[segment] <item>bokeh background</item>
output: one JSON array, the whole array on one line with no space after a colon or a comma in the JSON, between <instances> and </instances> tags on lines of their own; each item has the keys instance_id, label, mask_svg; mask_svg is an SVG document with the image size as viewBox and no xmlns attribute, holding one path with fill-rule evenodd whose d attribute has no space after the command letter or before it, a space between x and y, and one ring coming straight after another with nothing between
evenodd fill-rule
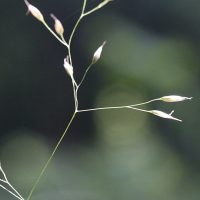
<instances>
[{"instance_id":1,"label":"bokeh background","mask_svg":"<svg viewBox=\"0 0 200 200\"><path fill-rule=\"evenodd\" d=\"M127 109L87 112L78 114L69 129L65 137L37 186L31 199L36 200L46 199L51 200L123 200L195 200L200 199L200 104L200 84L199 80L200 68L200 1L190 0L115 0L82 20L74 36L72 43L72 54L75 79L79 82L91 61L93 54L100 45L106 40L101 58L90 70L78 94L79 104L80 109L108 106L118 106L139 103L167 95L175 94L183 96L193 97L193 100L176 103L154 102L139 108L150 110L154 109L161 110L168 113L175 109L173 116L183 120L182 122L164 119L149 114ZM67 49L52 36L39 21L31 15L25 16L27 8L22 0L2 0L0 8L0 19L1 25L0 40L0 160L3 168L9 180L20 193L26 199L36 180L65 129L74 111L73 93L70 79L63 67L63 60L67 54ZM30 3L37 7L43 14L47 23L53 28L54 22L50 16L51 12L60 19L65 29L65 38L68 39L81 11L83 0L32 0ZM10 200L16 199L0 187L0 200ZM103 1L95 0L88 0L86 10L92 9Z\"/></svg>"}]
</instances>

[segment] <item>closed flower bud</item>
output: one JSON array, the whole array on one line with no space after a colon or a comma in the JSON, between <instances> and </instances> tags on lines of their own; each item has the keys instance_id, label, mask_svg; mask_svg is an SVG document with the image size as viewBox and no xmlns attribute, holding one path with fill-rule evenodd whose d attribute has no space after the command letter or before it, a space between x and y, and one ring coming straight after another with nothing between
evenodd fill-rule
<instances>
[{"instance_id":1,"label":"closed flower bud","mask_svg":"<svg viewBox=\"0 0 200 200\"><path fill-rule=\"evenodd\" d=\"M52 14L50 16L54 19L55 23L54 26L56 31L58 35L63 35L64 31L64 29L60 21Z\"/></svg>"},{"instance_id":2,"label":"closed flower bud","mask_svg":"<svg viewBox=\"0 0 200 200\"><path fill-rule=\"evenodd\" d=\"M170 119L176 120L182 122L182 120L175 118L171 116L174 111L173 111L169 114L163 112L158 110L153 110L149 111L149 112L160 117Z\"/></svg>"},{"instance_id":3,"label":"closed flower bud","mask_svg":"<svg viewBox=\"0 0 200 200\"><path fill-rule=\"evenodd\" d=\"M167 96L161 97L161 100L167 102L175 102L187 100L191 100L193 98L191 97L184 97L176 95L169 95L171 96Z\"/></svg>"},{"instance_id":4,"label":"closed flower bud","mask_svg":"<svg viewBox=\"0 0 200 200\"><path fill-rule=\"evenodd\" d=\"M30 11L31 13L34 17L35 17L40 21L44 21L43 15L41 13L37 8L32 5L26 0L24 0L28 8L28 10L27 15Z\"/></svg>"},{"instance_id":5,"label":"closed flower bud","mask_svg":"<svg viewBox=\"0 0 200 200\"><path fill-rule=\"evenodd\" d=\"M73 67L69 64L68 57L67 55L67 58L64 59L64 67L66 71L69 75L71 77L73 77Z\"/></svg>"},{"instance_id":6,"label":"closed flower bud","mask_svg":"<svg viewBox=\"0 0 200 200\"><path fill-rule=\"evenodd\" d=\"M103 47L105 45L106 41L104 41L104 43L98 48L94 54L92 61L92 65L93 64L96 62L98 62L96 61L100 58Z\"/></svg>"}]
</instances>

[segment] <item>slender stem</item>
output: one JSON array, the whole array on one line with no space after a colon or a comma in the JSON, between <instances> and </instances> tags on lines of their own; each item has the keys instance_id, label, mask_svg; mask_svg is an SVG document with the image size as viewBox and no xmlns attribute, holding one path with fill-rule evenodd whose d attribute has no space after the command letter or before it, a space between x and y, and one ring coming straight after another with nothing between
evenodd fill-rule
<instances>
[{"instance_id":1,"label":"slender stem","mask_svg":"<svg viewBox=\"0 0 200 200\"><path fill-rule=\"evenodd\" d=\"M112 107L108 107L96 108L92 109L78 110L78 112L83 112L90 111L101 110L112 109L125 108L129 108L142 111L146 112L150 112L148 111L136 108L133 107L138 106L146 104L157 100L162 100L159 98L156 99L154 99L143 103L137 104L126 106L122 106Z\"/></svg>"},{"instance_id":2,"label":"slender stem","mask_svg":"<svg viewBox=\"0 0 200 200\"><path fill-rule=\"evenodd\" d=\"M104 0L103 2L98 5L98 6L91 10L86 13L85 12L83 16L85 16L90 14L95 11L99 9L105 5L110 1L112 0Z\"/></svg>"},{"instance_id":3,"label":"slender stem","mask_svg":"<svg viewBox=\"0 0 200 200\"><path fill-rule=\"evenodd\" d=\"M71 51L71 47L70 49L71 45L71 42L75 31L79 23L83 16L82 14L76 23L72 32L70 36L68 44L69 44L69 49L68 47L69 55L70 63L72 66L72 62Z\"/></svg>"},{"instance_id":4,"label":"slender stem","mask_svg":"<svg viewBox=\"0 0 200 200\"><path fill-rule=\"evenodd\" d=\"M9 185L10 187L16 194L15 194L6 188L2 185L0 183L0 187L1 187L16 197L22 200L25 200L23 198L17 191L9 182L4 171L3 170L1 166L0 167L0 171L1 171L3 175L5 180L1 179L0 180L5 183Z\"/></svg>"},{"instance_id":5,"label":"slender stem","mask_svg":"<svg viewBox=\"0 0 200 200\"><path fill-rule=\"evenodd\" d=\"M56 146L53 151L50 157L42 171L39 176L32 189L27 199L28 200L29 200L32 194L40 179L46 169L48 165L55 153L57 149L65 135L75 116L76 115L76 111L75 111L71 118L71 119L66 128L64 132Z\"/></svg>"},{"instance_id":6,"label":"slender stem","mask_svg":"<svg viewBox=\"0 0 200 200\"><path fill-rule=\"evenodd\" d=\"M1 171L3 175L5 180L2 180L2 181L7 183L8 181L8 180L5 173L0 165L0 171Z\"/></svg>"},{"instance_id":7,"label":"slender stem","mask_svg":"<svg viewBox=\"0 0 200 200\"><path fill-rule=\"evenodd\" d=\"M81 81L78 86L78 89L82 83L83 82L88 71L91 67L93 64L90 64L90 65L85 72L83 77Z\"/></svg>"},{"instance_id":8,"label":"slender stem","mask_svg":"<svg viewBox=\"0 0 200 200\"><path fill-rule=\"evenodd\" d=\"M72 79L73 90L74 96L75 109L75 113L78 109L78 104L77 93L78 87L73 77L71 77Z\"/></svg>"},{"instance_id":9,"label":"slender stem","mask_svg":"<svg viewBox=\"0 0 200 200\"><path fill-rule=\"evenodd\" d=\"M14 191L20 198L20 199L24 200L24 198L18 193L20 192L16 192L18 191L8 182L7 183Z\"/></svg>"},{"instance_id":10,"label":"slender stem","mask_svg":"<svg viewBox=\"0 0 200 200\"><path fill-rule=\"evenodd\" d=\"M114 109L127 108L127 106L121 106L117 107L108 107L96 108L83 110L79 110L76 112L87 112L92 111L101 110Z\"/></svg>"},{"instance_id":11,"label":"slender stem","mask_svg":"<svg viewBox=\"0 0 200 200\"><path fill-rule=\"evenodd\" d=\"M140 109L134 107L128 106L126 107L128 108L140 111L144 112L148 112L151 113L151 111Z\"/></svg>"},{"instance_id":12,"label":"slender stem","mask_svg":"<svg viewBox=\"0 0 200 200\"><path fill-rule=\"evenodd\" d=\"M85 10L87 0L84 0L83 6L82 10L81 15L83 15Z\"/></svg>"},{"instance_id":13,"label":"slender stem","mask_svg":"<svg viewBox=\"0 0 200 200\"><path fill-rule=\"evenodd\" d=\"M0 183L0 187L1 187L8 192L17 198L21 200L25 200L24 199L18 196L12 192L2 185Z\"/></svg>"},{"instance_id":14,"label":"slender stem","mask_svg":"<svg viewBox=\"0 0 200 200\"><path fill-rule=\"evenodd\" d=\"M64 37L62 33L61 35L61 38L64 43L67 44L67 42L66 42ZM69 48L69 46L66 47Z\"/></svg>"},{"instance_id":15,"label":"slender stem","mask_svg":"<svg viewBox=\"0 0 200 200\"><path fill-rule=\"evenodd\" d=\"M76 23L72 32L69 39L68 45L69 57L71 66L72 64L71 50L70 46L71 48L71 42L75 31L79 23L83 17L89 14L90 14L95 11L99 9L105 5L110 1L112 0L106 0L99 4L97 7L86 13L84 13L86 5L87 0L84 0L82 11L80 16Z\"/></svg>"},{"instance_id":16,"label":"slender stem","mask_svg":"<svg viewBox=\"0 0 200 200\"><path fill-rule=\"evenodd\" d=\"M79 112L84 112L91 111L102 110L113 109L128 108L129 108L141 111L145 112L149 112L149 111L141 109L136 108L131 106L119 106L115 107L108 107L96 108L92 109L80 110L76 111Z\"/></svg>"},{"instance_id":17,"label":"slender stem","mask_svg":"<svg viewBox=\"0 0 200 200\"><path fill-rule=\"evenodd\" d=\"M75 93L76 105L75 110L77 113L78 109L78 95L77 97L78 93L77 95L78 91L78 87L76 87Z\"/></svg>"},{"instance_id":18,"label":"slender stem","mask_svg":"<svg viewBox=\"0 0 200 200\"><path fill-rule=\"evenodd\" d=\"M71 49L70 46L71 48L71 42L75 31L79 23L83 17L84 12L86 5L87 0L84 0L84 1L82 9L81 15L77 21L70 36L68 44L69 44L68 48L69 47L68 49L70 62L71 66L72 64Z\"/></svg>"},{"instance_id":19,"label":"slender stem","mask_svg":"<svg viewBox=\"0 0 200 200\"><path fill-rule=\"evenodd\" d=\"M65 41L64 39L63 41L53 32L55 31L52 31L50 27L47 25L45 21L42 21L42 22L45 26L57 39L64 45L68 48L69 48L69 46Z\"/></svg>"},{"instance_id":20,"label":"slender stem","mask_svg":"<svg viewBox=\"0 0 200 200\"><path fill-rule=\"evenodd\" d=\"M147 104L154 101L161 100L161 98L156 98L158 99L155 99L142 103L131 105L129 106L133 106L133 107L142 105Z\"/></svg>"}]
</instances>

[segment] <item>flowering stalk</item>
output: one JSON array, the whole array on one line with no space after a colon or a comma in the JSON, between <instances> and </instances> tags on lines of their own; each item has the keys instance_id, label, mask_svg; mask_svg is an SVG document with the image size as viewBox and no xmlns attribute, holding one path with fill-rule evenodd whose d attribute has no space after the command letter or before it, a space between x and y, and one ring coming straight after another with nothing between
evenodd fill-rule
<instances>
[{"instance_id":1,"label":"flowering stalk","mask_svg":"<svg viewBox=\"0 0 200 200\"><path fill-rule=\"evenodd\" d=\"M171 116L174 111L174 110L169 114L163 112L158 110L152 110L148 111L150 110L139 109L135 107L138 106L150 103L151 102L158 100L164 100L162 99L163 97L160 98L154 99L143 103L137 104L126 106L109 107L96 108L92 109L80 110L77 111L80 112L84 112L88 111L103 110L111 109L128 108L133 109L144 112L148 112L163 118L176 120L182 122L182 120L176 118ZM175 98L174 100L174 95L170 95L172 96L165 96L164 98L166 102L172 102L172 99L175 101L173 102L186 100L188 99L191 99L192 97L188 98L190 97L186 97L176 96L176 100ZM165 97L167 97L168 101L166 101ZM177 99L177 97L178 97L180 98ZM181 99L183 100L180 100Z\"/></svg>"},{"instance_id":2,"label":"flowering stalk","mask_svg":"<svg viewBox=\"0 0 200 200\"><path fill-rule=\"evenodd\" d=\"M69 76L71 77L72 81L73 88L74 94L75 110L69 123L62 136L56 146L53 152L42 171L38 178L29 195L27 199L28 200L29 200L34 190L42 175L52 158L61 142L65 135L78 110L78 100L77 96L78 90L91 66L99 59L102 51L103 45L104 47L105 41L98 49L95 53L91 64L87 69L81 81L78 86L74 78L73 71L72 63L71 50L71 42L76 29L79 23L83 17L93 12L98 9L107 4L110 0L106 0L102 2L104 3L98 6L94 9L86 13L84 13L86 5L87 0L84 0L84 1L81 14L75 25L73 30L70 36L68 43L65 40L63 35L64 31L64 29L60 21L52 14L50 15L54 20L55 22L54 27L56 32L61 38L61 39L56 35L46 23L44 19L40 20L45 26L61 43L65 45L68 49L69 57L68 55L66 59L64 59L64 67ZM25 0L25 2L27 5L29 10L30 10L29 6L30 4ZM35 18L36 17L38 20L38 17L31 12ZM37 8L38 13L40 13L40 12Z\"/></svg>"},{"instance_id":3,"label":"flowering stalk","mask_svg":"<svg viewBox=\"0 0 200 200\"><path fill-rule=\"evenodd\" d=\"M84 16L88 15L102 7L112 0L105 0L97 6L91 10L85 13L85 9L87 0L84 0L81 14L75 25L73 30L70 36L68 43L65 40L63 35L64 29L61 22L52 14L50 16L54 19L55 25L54 23L55 32L47 25L42 14L37 8L32 5L26 0L24 0L28 8L28 12L27 13L31 12L31 14L45 25L45 26L58 40L60 42L67 47L69 56L64 59L64 67L66 71L70 77L72 81L73 90L74 94L75 110L73 115L65 130L53 151L51 155L39 176L34 185L27 199L29 200L32 194L40 179L43 174L61 142L65 135L75 116L77 112L82 112L99 110L114 109L127 108L150 113L158 116L163 118L176 120L181 122L181 120L171 116L174 111L168 114L158 110L145 110L136 107L155 101L160 100L167 102L176 102L185 100L193 98L191 97L183 97L176 95L170 95L155 99L142 103L131 105L125 106L111 107L107 107L90 109L82 110L78 110L78 100L77 93L78 95L78 90L85 78L88 71L92 65L96 63L99 59L101 55L104 46L106 42L103 43L95 52L91 63L85 72L82 79L78 85L74 79L73 64L72 66L71 46L72 38L79 23ZM6 176L3 170L0 165L0 170L3 174L5 180L1 179L0 180L1 181L8 184L14 191L15 193L12 192L1 185L0 186L9 192L20 200L24 200L20 194L12 187L8 181Z\"/></svg>"}]
</instances>

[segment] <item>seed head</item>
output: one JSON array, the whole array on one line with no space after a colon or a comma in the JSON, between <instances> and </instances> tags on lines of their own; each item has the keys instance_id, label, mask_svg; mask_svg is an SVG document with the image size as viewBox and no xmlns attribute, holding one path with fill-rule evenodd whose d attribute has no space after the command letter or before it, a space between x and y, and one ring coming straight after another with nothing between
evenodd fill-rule
<instances>
[{"instance_id":1,"label":"seed head","mask_svg":"<svg viewBox=\"0 0 200 200\"><path fill-rule=\"evenodd\" d=\"M92 65L93 64L96 62L98 62L96 61L100 58L102 51L104 44L105 46L106 41L104 41L102 45L98 48L94 54L92 61Z\"/></svg>"},{"instance_id":2,"label":"seed head","mask_svg":"<svg viewBox=\"0 0 200 200\"><path fill-rule=\"evenodd\" d=\"M167 96L161 97L161 100L167 102L175 102L187 100L191 100L193 98L191 97L184 97L176 95L171 95Z\"/></svg>"},{"instance_id":3,"label":"seed head","mask_svg":"<svg viewBox=\"0 0 200 200\"><path fill-rule=\"evenodd\" d=\"M69 63L69 57L67 56L68 57L64 59L64 67L66 71L69 75L71 77L73 77L73 68Z\"/></svg>"},{"instance_id":4,"label":"seed head","mask_svg":"<svg viewBox=\"0 0 200 200\"><path fill-rule=\"evenodd\" d=\"M64 31L64 29L61 22L52 14L49 15L54 19L55 23L54 26L56 31L58 35L63 35Z\"/></svg>"},{"instance_id":5,"label":"seed head","mask_svg":"<svg viewBox=\"0 0 200 200\"><path fill-rule=\"evenodd\" d=\"M37 8L32 5L26 0L23 1L26 3L26 4L28 8L28 10L26 14L26 15L30 12L32 12L30 13L40 21L44 21L43 15L41 13Z\"/></svg>"},{"instance_id":6,"label":"seed head","mask_svg":"<svg viewBox=\"0 0 200 200\"><path fill-rule=\"evenodd\" d=\"M169 114L163 112L158 110L153 110L149 111L149 112L160 117L170 119L176 120L182 122L182 120L175 118L171 116L174 111L174 110Z\"/></svg>"}]
</instances>

